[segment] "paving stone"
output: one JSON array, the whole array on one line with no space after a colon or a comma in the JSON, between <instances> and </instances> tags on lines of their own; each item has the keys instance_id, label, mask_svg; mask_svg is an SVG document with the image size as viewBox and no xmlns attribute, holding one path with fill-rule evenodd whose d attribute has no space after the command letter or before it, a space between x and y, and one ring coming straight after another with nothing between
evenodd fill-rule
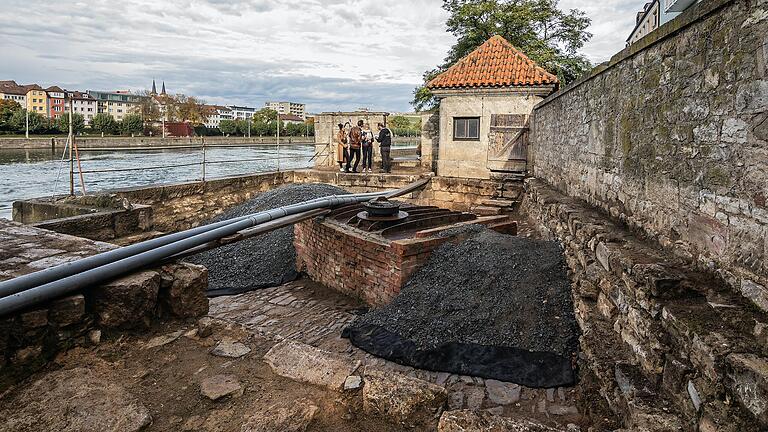
<instances>
[{"instance_id":1,"label":"paving stone","mask_svg":"<svg viewBox=\"0 0 768 432\"><path fill-rule=\"evenodd\" d=\"M508 418L499 416L487 411L456 410L454 411L445 411L441 416L437 427L438 432L556 432L560 429L555 429L532 420L517 418Z\"/></svg>"},{"instance_id":2,"label":"paving stone","mask_svg":"<svg viewBox=\"0 0 768 432\"><path fill-rule=\"evenodd\" d=\"M466 403L468 409L475 410L479 410L485 397L485 393L483 389L479 387L472 386L468 386L463 389L466 396Z\"/></svg>"},{"instance_id":3,"label":"paving stone","mask_svg":"<svg viewBox=\"0 0 768 432\"><path fill-rule=\"evenodd\" d=\"M239 358L251 352L251 349L245 345L229 337L225 337L212 349L210 353L215 356L231 358Z\"/></svg>"},{"instance_id":4,"label":"paving stone","mask_svg":"<svg viewBox=\"0 0 768 432\"><path fill-rule=\"evenodd\" d=\"M345 380L344 385L344 390L354 390L360 388L362 385L362 379L360 376L354 375L355 376L350 376Z\"/></svg>"},{"instance_id":5,"label":"paving stone","mask_svg":"<svg viewBox=\"0 0 768 432\"><path fill-rule=\"evenodd\" d=\"M346 380L358 367L360 362L352 360L344 356L319 349L312 346L289 340L284 340L273 347L265 354L264 359L276 374L298 381L324 386L336 390L341 390Z\"/></svg>"},{"instance_id":6,"label":"paving stone","mask_svg":"<svg viewBox=\"0 0 768 432\"><path fill-rule=\"evenodd\" d=\"M491 402L501 405L506 405L520 401L521 386L513 383L506 383L490 379L485 382L488 397Z\"/></svg>"},{"instance_id":7,"label":"paving stone","mask_svg":"<svg viewBox=\"0 0 768 432\"><path fill-rule=\"evenodd\" d=\"M175 341L183 335L184 330L180 330L175 332L155 337L150 340L144 345L144 349L149 349L159 347L171 343Z\"/></svg>"},{"instance_id":8,"label":"paving stone","mask_svg":"<svg viewBox=\"0 0 768 432\"><path fill-rule=\"evenodd\" d=\"M244 390L238 378L233 375L224 374L220 375L216 375L205 379L200 383L200 394L209 399L215 401L227 396L234 397L238 397L242 395Z\"/></svg>"},{"instance_id":9,"label":"paving stone","mask_svg":"<svg viewBox=\"0 0 768 432\"><path fill-rule=\"evenodd\" d=\"M444 388L426 381L387 371L377 370L366 370L363 391L363 408L369 415L380 415L396 423L409 423L417 421L421 418L430 417L444 404L447 398L447 393Z\"/></svg>"},{"instance_id":10,"label":"paving stone","mask_svg":"<svg viewBox=\"0 0 768 432\"><path fill-rule=\"evenodd\" d=\"M305 399L287 403L274 405L262 412L262 409L257 408L250 411L255 413L246 420L242 427L241 432L305 432L312 422L319 409L314 403Z\"/></svg>"}]
</instances>

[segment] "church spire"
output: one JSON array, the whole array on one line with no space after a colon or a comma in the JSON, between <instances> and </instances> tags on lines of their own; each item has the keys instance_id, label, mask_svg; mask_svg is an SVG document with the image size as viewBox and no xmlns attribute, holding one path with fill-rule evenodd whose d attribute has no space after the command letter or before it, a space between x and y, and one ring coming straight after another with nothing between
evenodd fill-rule
<instances>
[{"instance_id":1,"label":"church spire","mask_svg":"<svg viewBox=\"0 0 768 432\"><path fill-rule=\"evenodd\" d=\"M151 94L157 94L156 90L156 86L154 78L152 81L152 87Z\"/></svg>"},{"instance_id":2,"label":"church spire","mask_svg":"<svg viewBox=\"0 0 768 432\"><path fill-rule=\"evenodd\" d=\"M161 94L165 95L166 94L166 90L164 80L162 83L162 87Z\"/></svg>"}]
</instances>

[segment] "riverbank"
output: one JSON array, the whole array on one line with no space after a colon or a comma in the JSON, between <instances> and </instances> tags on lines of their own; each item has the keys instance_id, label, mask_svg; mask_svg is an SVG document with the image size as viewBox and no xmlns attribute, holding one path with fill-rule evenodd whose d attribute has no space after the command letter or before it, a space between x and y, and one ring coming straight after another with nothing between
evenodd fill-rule
<instances>
[{"instance_id":1,"label":"riverbank","mask_svg":"<svg viewBox=\"0 0 768 432\"><path fill-rule=\"evenodd\" d=\"M217 136L165 138L159 137L77 137L76 141L79 148L88 148L163 147L198 145L206 144L211 146L220 145L273 145L277 143L276 137L221 137ZM55 137L32 137L28 139L23 137L0 137L0 149L40 149L63 148L67 139L65 135ZM314 144L314 137L280 137L280 144L305 144L309 145Z\"/></svg>"}]
</instances>

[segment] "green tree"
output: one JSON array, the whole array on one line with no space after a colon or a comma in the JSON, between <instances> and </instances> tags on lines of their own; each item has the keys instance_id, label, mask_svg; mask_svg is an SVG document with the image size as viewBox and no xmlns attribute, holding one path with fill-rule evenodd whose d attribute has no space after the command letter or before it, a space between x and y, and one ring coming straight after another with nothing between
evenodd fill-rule
<instances>
[{"instance_id":1,"label":"green tree","mask_svg":"<svg viewBox=\"0 0 768 432\"><path fill-rule=\"evenodd\" d=\"M69 133L69 114L65 113L57 118L55 122L55 127L59 132L64 133ZM73 132L77 134L81 132L85 129L85 125L84 116L79 113L73 113L72 120Z\"/></svg>"},{"instance_id":2,"label":"green tree","mask_svg":"<svg viewBox=\"0 0 768 432\"><path fill-rule=\"evenodd\" d=\"M236 126L238 134L246 136L249 134L249 130L251 135L255 135L253 131L252 126L248 120L241 119L235 121Z\"/></svg>"},{"instance_id":3,"label":"green tree","mask_svg":"<svg viewBox=\"0 0 768 432\"><path fill-rule=\"evenodd\" d=\"M237 133L237 124L232 120L221 120L219 125L219 129L223 134L228 135L232 135L236 133Z\"/></svg>"},{"instance_id":4,"label":"green tree","mask_svg":"<svg viewBox=\"0 0 768 432\"><path fill-rule=\"evenodd\" d=\"M30 133L44 133L49 127L49 122L47 118L37 112L31 111L29 114L29 129ZM14 112L8 122L9 128L10 130L21 133L26 130L26 109L21 109Z\"/></svg>"},{"instance_id":5,"label":"green tree","mask_svg":"<svg viewBox=\"0 0 768 432\"><path fill-rule=\"evenodd\" d=\"M127 135L136 134L143 134L144 130L144 124L142 120L141 115L137 113L132 113L124 116L122 123L122 132Z\"/></svg>"},{"instance_id":6,"label":"green tree","mask_svg":"<svg viewBox=\"0 0 768 432\"><path fill-rule=\"evenodd\" d=\"M18 111L23 111L19 103L15 101L8 99L0 99L0 131L10 131L12 130L10 121L14 113Z\"/></svg>"},{"instance_id":7,"label":"green tree","mask_svg":"<svg viewBox=\"0 0 768 432\"><path fill-rule=\"evenodd\" d=\"M261 136L270 136L275 134L275 126L274 122L255 121L252 125L251 134Z\"/></svg>"},{"instance_id":8,"label":"green tree","mask_svg":"<svg viewBox=\"0 0 768 432\"><path fill-rule=\"evenodd\" d=\"M119 130L119 125L117 121L110 115L106 113L100 113L95 115L91 122L91 126L95 131L100 132L104 134L116 134Z\"/></svg>"},{"instance_id":9,"label":"green tree","mask_svg":"<svg viewBox=\"0 0 768 432\"><path fill-rule=\"evenodd\" d=\"M389 126L393 128L402 129L408 129L411 125L411 120L404 116L393 116L388 119Z\"/></svg>"},{"instance_id":10,"label":"green tree","mask_svg":"<svg viewBox=\"0 0 768 432\"><path fill-rule=\"evenodd\" d=\"M414 98L412 103L417 110L433 108L437 103L430 91L426 87L427 83L494 35L500 35L538 64L557 76L563 86L576 79L591 68L590 62L577 52L593 35L586 30L591 20L581 11L573 9L566 13L558 8L558 0L443 0L443 7L450 15L446 23L448 31L458 38L441 66L423 73L424 84L414 90Z\"/></svg>"},{"instance_id":11,"label":"green tree","mask_svg":"<svg viewBox=\"0 0 768 432\"><path fill-rule=\"evenodd\" d=\"M269 108L262 108L254 113L252 118L254 123L257 122L265 122L263 123L274 122L277 118L277 111Z\"/></svg>"},{"instance_id":12,"label":"green tree","mask_svg":"<svg viewBox=\"0 0 768 432\"><path fill-rule=\"evenodd\" d=\"M287 136L303 136L305 132L305 125L302 123L288 123L285 127L285 131Z\"/></svg>"}]
</instances>

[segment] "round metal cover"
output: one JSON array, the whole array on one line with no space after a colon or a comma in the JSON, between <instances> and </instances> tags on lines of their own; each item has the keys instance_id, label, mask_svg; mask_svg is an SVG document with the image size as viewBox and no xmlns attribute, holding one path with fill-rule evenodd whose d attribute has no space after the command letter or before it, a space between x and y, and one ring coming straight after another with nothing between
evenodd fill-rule
<instances>
[{"instance_id":1,"label":"round metal cover","mask_svg":"<svg viewBox=\"0 0 768 432\"><path fill-rule=\"evenodd\" d=\"M362 211L357 214L358 219L369 221L397 221L402 220L408 217L409 215L406 211L399 211L396 215L386 216L370 216L367 211Z\"/></svg>"}]
</instances>

